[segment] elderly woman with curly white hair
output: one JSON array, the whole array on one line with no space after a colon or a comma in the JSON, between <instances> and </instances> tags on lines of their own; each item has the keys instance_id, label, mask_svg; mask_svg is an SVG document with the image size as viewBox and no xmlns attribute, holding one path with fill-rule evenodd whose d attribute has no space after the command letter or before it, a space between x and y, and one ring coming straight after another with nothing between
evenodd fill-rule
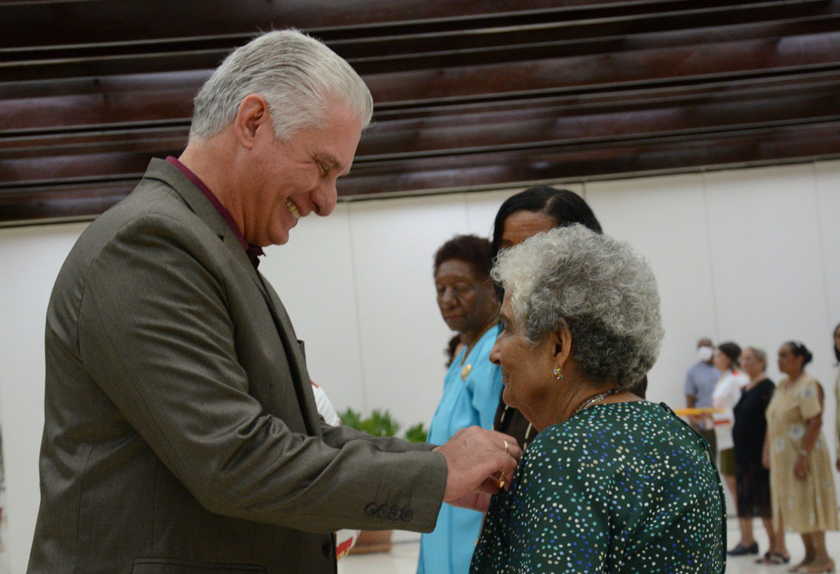
<instances>
[{"instance_id":1,"label":"elderly woman with curly white hair","mask_svg":"<svg viewBox=\"0 0 840 574\"><path fill-rule=\"evenodd\" d=\"M519 409L540 432L523 457L509 490L494 496L470 569L472 573L521 572L643 572L718 573L725 568L725 526L723 492L703 439L664 405L647 402L626 391L654 365L663 335L656 282L648 264L627 245L578 225L545 232L501 253L493 273L506 289L501 315L503 330L490 356L503 369L505 402Z\"/></svg>"}]
</instances>

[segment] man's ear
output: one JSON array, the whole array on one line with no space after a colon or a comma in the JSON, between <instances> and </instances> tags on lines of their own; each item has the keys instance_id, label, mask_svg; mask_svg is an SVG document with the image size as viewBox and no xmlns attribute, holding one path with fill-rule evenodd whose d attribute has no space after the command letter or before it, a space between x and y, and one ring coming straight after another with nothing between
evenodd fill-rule
<instances>
[{"instance_id":1,"label":"man's ear","mask_svg":"<svg viewBox=\"0 0 840 574\"><path fill-rule=\"evenodd\" d=\"M250 94L244 98L241 102L234 121L234 130L236 137L240 144L247 149L253 149L256 143L257 133L260 128L266 126L270 119L270 115L268 105L263 96L256 94Z\"/></svg>"}]
</instances>

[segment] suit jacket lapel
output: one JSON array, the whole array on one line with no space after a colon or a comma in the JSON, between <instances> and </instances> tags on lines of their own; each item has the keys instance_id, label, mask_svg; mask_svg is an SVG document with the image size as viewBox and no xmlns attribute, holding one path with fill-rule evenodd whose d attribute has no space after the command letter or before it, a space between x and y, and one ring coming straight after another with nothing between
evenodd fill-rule
<instances>
[{"instance_id":1,"label":"suit jacket lapel","mask_svg":"<svg viewBox=\"0 0 840 574\"><path fill-rule=\"evenodd\" d=\"M289 358L289 363L294 372L292 374L296 393L304 415L305 423L311 435L320 436L321 432L319 418L312 391L302 346L302 342L297 340L293 327L283 304L270 285L262 275L258 274L262 289L261 290L266 301Z\"/></svg>"},{"instance_id":2,"label":"suit jacket lapel","mask_svg":"<svg viewBox=\"0 0 840 574\"><path fill-rule=\"evenodd\" d=\"M250 278L262 294L284 346L292 372L291 377L308 432L312 435L321 435L320 425L304 357L290 320L282 303L269 285L254 267L236 235L224 218L205 196L178 168L163 160L155 158L151 160L143 179L157 179L168 185L181 197L194 213L202 219L220 240L236 261L239 273Z\"/></svg>"}]
</instances>

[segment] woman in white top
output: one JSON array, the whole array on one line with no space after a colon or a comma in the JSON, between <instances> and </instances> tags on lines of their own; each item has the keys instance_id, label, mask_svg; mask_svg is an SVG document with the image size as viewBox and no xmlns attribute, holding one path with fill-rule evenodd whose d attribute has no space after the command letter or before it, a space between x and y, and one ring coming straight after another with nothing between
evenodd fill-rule
<instances>
[{"instance_id":1,"label":"woman in white top","mask_svg":"<svg viewBox=\"0 0 840 574\"><path fill-rule=\"evenodd\" d=\"M715 388L712 398L714 408L723 410L713 415L714 425L719 455L719 469L724 478L733 500L736 500L736 475L734 445L732 434L734 419L733 409L740 398L743 387L749 384L749 377L741 371L739 361L742 349L735 342L724 342L717 347L714 357L714 366L721 372L721 376ZM758 553L757 544L745 545L740 543L728 553L735 556ZM742 540L748 539L747 533L742 531Z\"/></svg>"}]
</instances>

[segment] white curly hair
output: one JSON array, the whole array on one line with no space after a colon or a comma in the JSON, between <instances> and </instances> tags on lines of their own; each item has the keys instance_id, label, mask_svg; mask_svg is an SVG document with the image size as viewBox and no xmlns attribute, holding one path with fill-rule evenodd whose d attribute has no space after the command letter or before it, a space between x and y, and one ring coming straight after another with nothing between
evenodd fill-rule
<instances>
[{"instance_id":1,"label":"white curly hair","mask_svg":"<svg viewBox=\"0 0 840 574\"><path fill-rule=\"evenodd\" d=\"M328 101L335 99L345 102L361 121L364 128L369 124L373 111L373 101L369 90L362 79L348 63L320 41L292 28L263 34L233 51L213 73L200 90L194 100L194 108L190 134L190 139L206 139L220 132L233 121L243 99L250 94L262 94L270 107L275 137L286 140L298 129L321 126Z\"/></svg>"},{"instance_id":2,"label":"white curly hair","mask_svg":"<svg viewBox=\"0 0 840 574\"><path fill-rule=\"evenodd\" d=\"M524 327L526 337L532 342L540 341L547 334L567 325L572 335L572 355L582 372L594 382L615 382L626 389L639 381L656 362L664 332L661 322L659 297L655 278L647 262L626 243L594 232L578 224L541 233L499 254L491 275L509 294L514 322Z\"/></svg>"}]
</instances>

